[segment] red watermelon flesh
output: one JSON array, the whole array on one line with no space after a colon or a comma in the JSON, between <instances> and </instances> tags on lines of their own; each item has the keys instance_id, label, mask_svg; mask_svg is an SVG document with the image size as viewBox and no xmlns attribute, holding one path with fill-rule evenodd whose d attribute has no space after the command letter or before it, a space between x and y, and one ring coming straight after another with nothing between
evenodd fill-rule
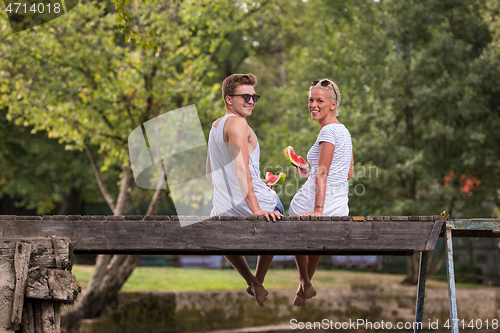
<instances>
[{"instance_id":1,"label":"red watermelon flesh","mask_svg":"<svg viewBox=\"0 0 500 333\"><path fill-rule=\"evenodd\" d=\"M278 175L274 175L272 172L268 172L267 171L265 181L266 179L266 184L269 186L279 185L283 183L286 178L286 174L282 172L281 171Z\"/></svg>"},{"instance_id":2,"label":"red watermelon flesh","mask_svg":"<svg viewBox=\"0 0 500 333\"><path fill-rule=\"evenodd\" d=\"M292 147L288 146L285 150L284 152L287 159L291 164L297 167L303 168L307 168L309 165L307 161L302 157L296 155Z\"/></svg>"}]
</instances>

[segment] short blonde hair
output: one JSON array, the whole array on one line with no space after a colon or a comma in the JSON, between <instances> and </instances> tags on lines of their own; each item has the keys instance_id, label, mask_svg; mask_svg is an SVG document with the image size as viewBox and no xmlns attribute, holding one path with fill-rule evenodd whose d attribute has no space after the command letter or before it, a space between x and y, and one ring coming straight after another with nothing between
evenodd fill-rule
<instances>
[{"instance_id":1,"label":"short blonde hair","mask_svg":"<svg viewBox=\"0 0 500 333\"><path fill-rule=\"evenodd\" d=\"M337 101L337 108L340 103L341 97L340 91L337 85L332 80L328 79L320 79L322 80L317 80L313 81L309 89L309 93L314 88L319 88L325 90L328 94L330 101ZM327 83L324 82L327 81Z\"/></svg>"}]
</instances>

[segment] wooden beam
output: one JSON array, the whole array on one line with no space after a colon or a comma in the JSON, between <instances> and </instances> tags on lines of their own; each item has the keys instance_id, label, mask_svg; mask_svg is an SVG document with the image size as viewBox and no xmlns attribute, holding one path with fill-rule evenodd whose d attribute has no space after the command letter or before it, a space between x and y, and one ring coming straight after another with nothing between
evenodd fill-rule
<instances>
[{"instance_id":1,"label":"wooden beam","mask_svg":"<svg viewBox=\"0 0 500 333\"><path fill-rule=\"evenodd\" d=\"M488 218L475 218L471 219L454 219L446 222L446 228L449 228L452 232L452 237L479 237L496 238L500 238L500 219ZM439 236L444 237L444 229Z\"/></svg>"},{"instance_id":2,"label":"wooden beam","mask_svg":"<svg viewBox=\"0 0 500 333\"><path fill-rule=\"evenodd\" d=\"M29 264L31 253L31 244L26 242L17 242L15 247L14 264L15 276L16 280L15 282L14 297L13 301L11 321L15 328L19 329L21 324L22 314L24 302L24 297L27 279L29 268Z\"/></svg>"},{"instance_id":3,"label":"wooden beam","mask_svg":"<svg viewBox=\"0 0 500 333\"><path fill-rule=\"evenodd\" d=\"M81 290L74 275L69 271L56 269L47 269L44 267L40 267L40 268L30 272L27 279L26 293L25 294L26 298L52 301L70 304L74 302Z\"/></svg>"},{"instance_id":4,"label":"wooden beam","mask_svg":"<svg viewBox=\"0 0 500 333\"><path fill-rule=\"evenodd\" d=\"M29 262L29 267L34 268L34 267L43 266L47 268L57 268L57 263L55 257L54 245L52 238L48 237L44 239L45 234L37 237L8 237L0 238L0 259L7 262L14 264L15 251L16 247L15 245L18 241L29 242L31 243ZM71 251L72 247L68 238L59 238L55 241L58 248L62 268L65 269L71 270L73 263L73 254ZM32 234L32 232L28 230L18 230L22 234ZM13 221L11 227L14 226L17 221Z\"/></svg>"},{"instance_id":5,"label":"wooden beam","mask_svg":"<svg viewBox=\"0 0 500 333\"><path fill-rule=\"evenodd\" d=\"M70 239L76 253L179 254L358 254L374 254L403 255L418 251L431 251L435 244L429 244L429 238L433 230L441 230L443 221L436 222L433 216L416 221L400 218L353 222L350 217L335 217L335 221L322 219L331 217L320 217L321 220L297 219L289 218L285 221L269 222L250 217L246 220L242 217L226 217L222 220L209 220L182 227L179 222L164 218L151 217L128 219L124 217L109 217L69 219L26 218L17 215L16 220L0 220L0 226L4 232L4 238L49 236L66 237Z\"/></svg>"}]
</instances>

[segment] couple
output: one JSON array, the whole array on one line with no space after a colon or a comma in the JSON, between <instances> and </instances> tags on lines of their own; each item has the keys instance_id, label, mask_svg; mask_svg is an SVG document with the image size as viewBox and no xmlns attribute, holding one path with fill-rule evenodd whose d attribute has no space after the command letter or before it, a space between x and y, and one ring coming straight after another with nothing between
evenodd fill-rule
<instances>
[{"instance_id":1,"label":"couple","mask_svg":"<svg viewBox=\"0 0 500 333\"><path fill-rule=\"evenodd\" d=\"M275 221L283 216L284 208L277 194L262 182L259 167L260 149L256 135L247 123L246 117L250 116L260 96L255 93L256 77L251 74L234 74L223 80L222 93L227 113L213 123L209 136L209 150L207 158L207 177L214 185L213 207L211 215L243 216L256 215ZM306 156L312 169L295 168L300 177L307 180L291 202L289 212L291 216L347 216L349 212L348 205L348 187L347 180L351 177L353 169L352 143L349 131L336 118L336 111L340 98L340 91L333 81L326 79L313 81L309 91L309 115L320 125L320 132L316 141ZM273 255L258 256L255 276L250 270L244 256L227 254L226 258L247 282L248 286L246 290L261 307L269 294L262 284L272 261ZM293 305L301 307L306 305L306 300L315 296L316 292L310 281L318 265L320 256L316 255L295 256L300 282Z\"/></svg>"}]
</instances>

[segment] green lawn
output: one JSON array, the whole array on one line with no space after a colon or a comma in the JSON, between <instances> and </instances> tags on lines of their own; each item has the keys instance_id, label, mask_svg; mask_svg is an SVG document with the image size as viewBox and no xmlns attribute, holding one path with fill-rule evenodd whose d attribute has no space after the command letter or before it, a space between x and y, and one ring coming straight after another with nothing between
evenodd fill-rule
<instances>
[{"instance_id":1,"label":"green lawn","mask_svg":"<svg viewBox=\"0 0 500 333\"><path fill-rule=\"evenodd\" d=\"M234 269L207 269L160 267L137 267L124 285L122 291L197 291L220 290L243 290L246 286L245 282ZM376 285L386 281L394 283L398 283L403 280L403 275L356 272L340 270L318 270L315 275L313 281L316 288L323 288ZM289 289L296 289L298 285L298 272L294 269L270 269L264 284L268 290ZM82 288L85 288L92 275L94 266L74 265L73 272ZM430 288L447 288L446 281L429 280L426 285ZM460 288L485 288L485 286L469 284L456 284Z\"/></svg>"}]
</instances>

